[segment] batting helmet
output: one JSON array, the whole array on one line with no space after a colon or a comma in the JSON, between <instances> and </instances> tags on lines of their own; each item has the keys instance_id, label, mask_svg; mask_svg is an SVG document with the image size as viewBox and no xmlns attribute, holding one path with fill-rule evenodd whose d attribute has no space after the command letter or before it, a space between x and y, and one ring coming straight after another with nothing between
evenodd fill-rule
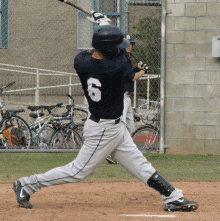
<instances>
[{"instance_id":1,"label":"batting helmet","mask_svg":"<svg viewBox=\"0 0 220 221\"><path fill-rule=\"evenodd\" d=\"M97 30L94 31L92 42L92 46L97 50L101 52L104 56L108 58L112 58L116 56L118 53L118 49L121 48L125 48L129 46L129 42L128 41L124 39L124 35L122 31L116 26L110 25L100 26Z\"/></svg>"},{"instance_id":2,"label":"batting helmet","mask_svg":"<svg viewBox=\"0 0 220 221\"><path fill-rule=\"evenodd\" d=\"M135 42L134 37L130 34L126 34L125 33L124 38L130 42L130 45L131 43L134 47Z\"/></svg>"}]
</instances>

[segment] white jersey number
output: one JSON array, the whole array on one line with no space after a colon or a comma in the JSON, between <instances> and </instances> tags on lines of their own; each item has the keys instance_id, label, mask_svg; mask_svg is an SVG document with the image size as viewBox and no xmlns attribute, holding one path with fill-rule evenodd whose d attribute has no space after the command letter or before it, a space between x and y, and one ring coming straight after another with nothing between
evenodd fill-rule
<instances>
[{"instance_id":1,"label":"white jersey number","mask_svg":"<svg viewBox=\"0 0 220 221\"><path fill-rule=\"evenodd\" d=\"M99 88L97 88L97 87L101 87L101 84L99 80L94 78L90 78L87 80L88 90L87 88L88 92L88 93L90 97L93 101L97 102L101 100L101 92ZM96 87L94 87L95 85Z\"/></svg>"}]
</instances>

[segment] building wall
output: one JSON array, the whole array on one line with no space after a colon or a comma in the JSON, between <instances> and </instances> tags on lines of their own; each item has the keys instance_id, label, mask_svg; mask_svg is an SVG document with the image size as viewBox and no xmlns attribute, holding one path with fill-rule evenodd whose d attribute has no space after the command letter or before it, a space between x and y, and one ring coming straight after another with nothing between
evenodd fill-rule
<instances>
[{"instance_id":1,"label":"building wall","mask_svg":"<svg viewBox=\"0 0 220 221\"><path fill-rule=\"evenodd\" d=\"M74 72L73 63L73 59L77 52L76 42L77 40L77 10L75 10L71 7L58 1L50 0L27 0L29 1L21 0L17 1L13 0L9 2L9 48L6 50L0 50L0 63L12 64L17 65L42 68L67 72Z\"/></svg>"},{"instance_id":2,"label":"building wall","mask_svg":"<svg viewBox=\"0 0 220 221\"><path fill-rule=\"evenodd\" d=\"M75 73L75 70L73 66L73 60L78 51L77 46L77 16L78 11L72 7L58 1L52 0L27 0L29 1L21 0L20 1L12 0L7 2L9 3L9 47L6 49L0 49L0 63L7 64L45 69L71 73ZM17 73L8 71L0 71L0 79L1 85L4 85L11 81L16 81L16 83L11 89L31 88L36 87L36 76L32 74ZM61 88L40 90L40 104L46 104L55 103L62 101L67 103L69 98L63 99L69 91L67 87L63 87ZM25 92L19 92L11 93L6 97L2 97L5 101L9 100L11 102L21 102L29 104L33 104L35 101L34 97L35 91L27 91ZM40 76L40 86L69 84L69 77L47 76ZM76 97L76 103L83 103L83 92L81 86L72 87L72 92ZM78 83L79 81L78 77L72 77L72 83Z\"/></svg>"},{"instance_id":3,"label":"building wall","mask_svg":"<svg viewBox=\"0 0 220 221\"><path fill-rule=\"evenodd\" d=\"M212 58L212 36L220 36L220 0L166 0L166 9L172 13L166 16L166 67L165 94L166 98L165 105L165 144L171 147L167 152L178 153L220 154L220 62L219 58Z\"/></svg>"}]
</instances>

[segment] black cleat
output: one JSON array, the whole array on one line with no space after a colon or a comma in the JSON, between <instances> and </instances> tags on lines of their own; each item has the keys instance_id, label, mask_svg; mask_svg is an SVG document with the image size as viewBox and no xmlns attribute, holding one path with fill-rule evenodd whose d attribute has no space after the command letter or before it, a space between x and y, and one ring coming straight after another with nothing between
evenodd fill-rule
<instances>
[{"instance_id":1,"label":"black cleat","mask_svg":"<svg viewBox=\"0 0 220 221\"><path fill-rule=\"evenodd\" d=\"M20 206L24 208L31 209L33 208L33 205L29 202L30 198L30 196L23 188L19 180L18 180L13 183L13 189L15 192L17 200L17 202Z\"/></svg>"},{"instance_id":2,"label":"black cleat","mask_svg":"<svg viewBox=\"0 0 220 221\"><path fill-rule=\"evenodd\" d=\"M164 209L166 211L193 211L197 209L198 209L199 205L195 202L194 201L190 201L186 198L184 197L179 198L178 200L171 202L165 204Z\"/></svg>"}]
</instances>

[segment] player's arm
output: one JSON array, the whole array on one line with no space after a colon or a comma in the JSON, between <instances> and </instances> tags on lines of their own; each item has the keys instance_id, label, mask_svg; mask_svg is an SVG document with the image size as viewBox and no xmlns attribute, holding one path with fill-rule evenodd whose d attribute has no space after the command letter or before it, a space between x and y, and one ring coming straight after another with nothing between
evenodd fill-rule
<instances>
[{"instance_id":1,"label":"player's arm","mask_svg":"<svg viewBox=\"0 0 220 221\"><path fill-rule=\"evenodd\" d=\"M137 80L145 74L145 71L143 70L141 70L139 71L134 74L133 81Z\"/></svg>"},{"instance_id":2,"label":"player's arm","mask_svg":"<svg viewBox=\"0 0 220 221\"><path fill-rule=\"evenodd\" d=\"M149 69L147 65L140 61L138 64L138 68L137 69L135 69L139 71L136 71L134 76L133 81L137 80L138 79L142 76L147 73Z\"/></svg>"}]
</instances>

